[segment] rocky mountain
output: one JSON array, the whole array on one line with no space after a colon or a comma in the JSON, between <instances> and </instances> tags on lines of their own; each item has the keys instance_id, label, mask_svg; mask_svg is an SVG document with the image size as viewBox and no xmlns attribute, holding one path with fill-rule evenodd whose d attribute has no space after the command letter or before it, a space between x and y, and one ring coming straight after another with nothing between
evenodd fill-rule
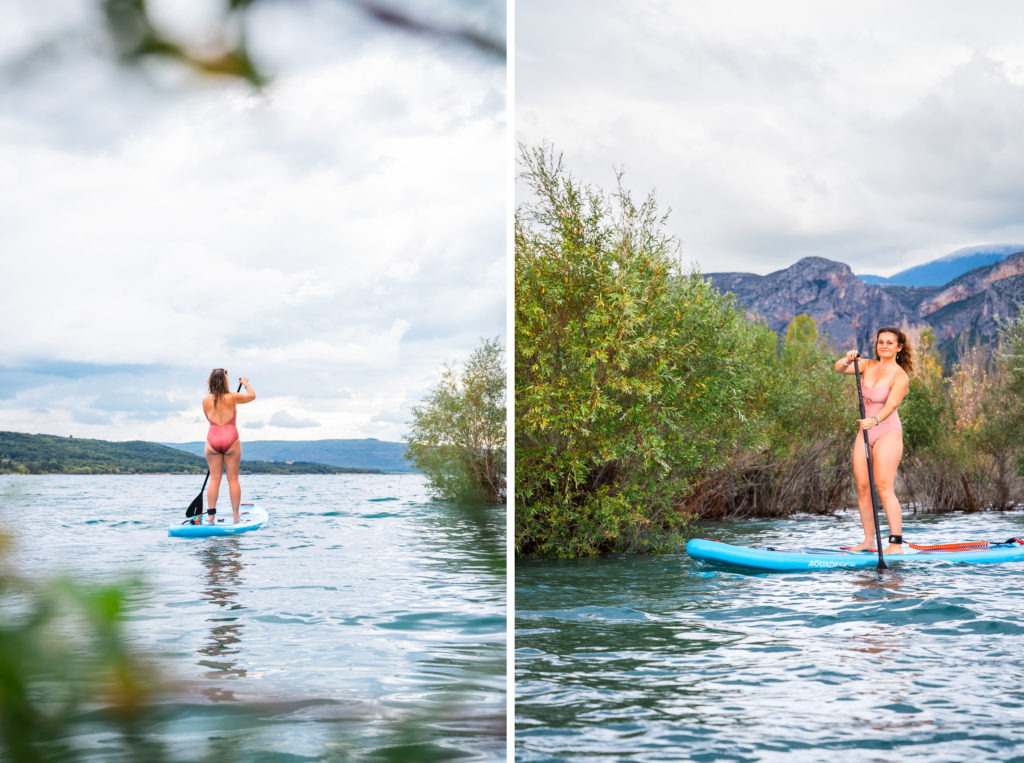
<instances>
[{"instance_id":1,"label":"rocky mountain","mask_svg":"<svg viewBox=\"0 0 1024 763\"><path fill-rule=\"evenodd\" d=\"M995 337L1000 321L1017 315L1018 308L1024 301L1024 251L994 263L976 268L940 286L919 287L867 284L843 263L816 257L804 258L788 268L764 276L746 273L715 273L707 275L722 292L732 292L753 317L763 322L782 336L793 317L804 312L814 318L820 332L827 334L838 349L857 347L867 350L877 328L890 324L915 333L929 326L934 330L940 352L947 362L954 360L960 341L987 344Z\"/></svg>"},{"instance_id":2,"label":"rocky mountain","mask_svg":"<svg viewBox=\"0 0 1024 763\"><path fill-rule=\"evenodd\" d=\"M814 318L819 331L828 334L837 348L866 347L873 332L881 325L920 327L926 325L902 302L880 286L867 284L853 273L848 265L818 257L807 257L785 269L764 276L746 273L713 273L707 275L720 291L733 293L754 319L760 320L782 336L792 319L798 314L807 314Z\"/></svg>"}]
</instances>

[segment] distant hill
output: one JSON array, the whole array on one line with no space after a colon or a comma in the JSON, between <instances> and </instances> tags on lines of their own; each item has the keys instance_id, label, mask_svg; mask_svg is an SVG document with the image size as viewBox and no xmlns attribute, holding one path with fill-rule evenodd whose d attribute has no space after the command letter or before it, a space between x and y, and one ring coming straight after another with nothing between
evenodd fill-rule
<instances>
[{"instance_id":1,"label":"distant hill","mask_svg":"<svg viewBox=\"0 0 1024 763\"><path fill-rule=\"evenodd\" d=\"M963 248L939 259L907 269L889 277L861 274L857 276L868 284L918 287L943 285L975 268L988 266L1004 260L1009 256L1024 251L1024 244L990 244Z\"/></svg>"},{"instance_id":2,"label":"distant hill","mask_svg":"<svg viewBox=\"0 0 1024 763\"><path fill-rule=\"evenodd\" d=\"M0 431L0 473L121 474L169 473L184 474L201 474L207 471L206 460L184 451L159 444L141 441L113 442L100 440ZM242 473L333 473L376 472L381 470L347 468L316 463L297 463L290 464L243 460L240 469Z\"/></svg>"},{"instance_id":3,"label":"distant hill","mask_svg":"<svg viewBox=\"0 0 1024 763\"><path fill-rule=\"evenodd\" d=\"M243 456L263 461L284 463L294 461L306 461L341 467L370 468L388 472L411 472L416 471L412 464L404 458L406 444L399 442L382 441L372 438L359 439L330 439L306 441L287 441L273 440L243 441ZM204 443L199 442L163 444L201 456L204 451Z\"/></svg>"},{"instance_id":4,"label":"distant hill","mask_svg":"<svg viewBox=\"0 0 1024 763\"><path fill-rule=\"evenodd\" d=\"M733 293L748 312L782 336L793 317L804 312L814 318L819 330L829 336L837 349L869 348L874 332L881 326L890 325L916 332L930 326L936 336L938 349L946 364L955 359L959 344L987 346L995 339L1001 320L1015 318L1024 299L1024 251L1008 256L993 264L975 268L939 286L922 287L866 284L846 264L816 257L804 258L788 268L764 276L747 273L713 273L707 275L719 290Z\"/></svg>"}]
</instances>

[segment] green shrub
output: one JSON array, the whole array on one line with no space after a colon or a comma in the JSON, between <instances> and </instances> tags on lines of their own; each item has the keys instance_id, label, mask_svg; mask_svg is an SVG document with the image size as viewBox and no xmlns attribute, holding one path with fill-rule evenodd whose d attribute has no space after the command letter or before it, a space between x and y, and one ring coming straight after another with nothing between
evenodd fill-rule
<instances>
[{"instance_id":1,"label":"green shrub","mask_svg":"<svg viewBox=\"0 0 1024 763\"><path fill-rule=\"evenodd\" d=\"M735 304L698 275L679 272L677 242L665 232L665 220L652 195L638 206L621 184L612 198L572 180L550 148L522 149L523 178L536 199L517 210L515 235L516 530L517 549L524 554L578 555L661 548L675 543L690 517L683 504L699 474L724 462L733 448L753 442L762 434L758 423L746 415L762 371L753 360L762 331L750 324Z\"/></svg>"},{"instance_id":2,"label":"green shrub","mask_svg":"<svg viewBox=\"0 0 1024 763\"><path fill-rule=\"evenodd\" d=\"M414 410L407 439L408 444L406 455L428 479L434 492L443 497L455 500L503 501L505 493L506 448L505 355L503 346L496 340L486 340L476 349L460 372L450 364L443 368L440 382Z\"/></svg>"}]
</instances>

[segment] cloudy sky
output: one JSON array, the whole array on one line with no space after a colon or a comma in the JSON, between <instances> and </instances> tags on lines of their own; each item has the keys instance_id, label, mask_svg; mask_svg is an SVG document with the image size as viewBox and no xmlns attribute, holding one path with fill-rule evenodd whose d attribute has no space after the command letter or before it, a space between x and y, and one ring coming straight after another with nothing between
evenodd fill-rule
<instances>
[{"instance_id":1,"label":"cloudy sky","mask_svg":"<svg viewBox=\"0 0 1024 763\"><path fill-rule=\"evenodd\" d=\"M274 80L261 94L239 82L198 78L173 65L126 68L117 64L95 3L77 0L17 0L6 4L0 34L0 430L171 442L201 440L206 434L200 406L208 373L216 366L249 377L259 397L238 416L244 439L401 438L412 407L430 389L443 362L462 362L484 337L505 337L506 122L504 57L475 44L405 31L381 22L346 0L255 4L247 29L252 51ZM503 40L504 4L435 0L408 6L444 27L464 28ZM193 41L208 38L221 0L150 0L155 20L167 35Z\"/></svg>"},{"instance_id":2,"label":"cloudy sky","mask_svg":"<svg viewBox=\"0 0 1024 763\"><path fill-rule=\"evenodd\" d=\"M639 196L653 189L662 206L672 208L670 227L683 242L683 261L706 271L772 272L810 254L848 262L856 272L887 275L974 244L1024 243L1024 146L1024 44L1019 3L1011 1L821 2L817 0L726 0L706 2L587 0L516 0L516 139L531 146L550 141L577 179L611 190L615 167L624 167L626 184Z\"/></svg>"}]
</instances>

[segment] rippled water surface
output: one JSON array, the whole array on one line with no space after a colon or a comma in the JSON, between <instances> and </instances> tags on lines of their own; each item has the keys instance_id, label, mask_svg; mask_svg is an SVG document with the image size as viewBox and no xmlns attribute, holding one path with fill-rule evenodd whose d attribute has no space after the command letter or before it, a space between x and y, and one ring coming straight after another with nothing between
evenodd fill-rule
<instances>
[{"instance_id":1,"label":"rippled water surface","mask_svg":"<svg viewBox=\"0 0 1024 763\"><path fill-rule=\"evenodd\" d=\"M168 537L167 529L197 493L203 477L161 476L0 476L0 519L15 543L11 561L21 574L35 578L70 573L78 580L107 582L138 573L145 585L128 614L132 646L156 655L179 691L167 700L168 720L144 730L177 759L194 760L226 750L238 760L316 760L381 755L390 759L505 759L505 516L502 508L460 506L431 500L419 475L287 476L243 476L244 500L254 500L270 513L265 529L230 538L182 539ZM96 760L119 760L118 741L85 726L71 742Z\"/></svg>"},{"instance_id":2,"label":"rippled water surface","mask_svg":"<svg viewBox=\"0 0 1024 763\"><path fill-rule=\"evenodd\" d=\"M1022 761L1024 755L1024 563L977 565L933 562L880 573L874 570L751 574L696 563L684 553L660 557L623 557L578 561L516 561L516 737L517 761L590 760ZM832 519L703 525L696 534L742 545L836 546L859 538L856 520L848 516ZM1024 514L908 518L903 535L920 544L968 538L995 540L1024 536Z\"/></svg>"}]
</instances>

